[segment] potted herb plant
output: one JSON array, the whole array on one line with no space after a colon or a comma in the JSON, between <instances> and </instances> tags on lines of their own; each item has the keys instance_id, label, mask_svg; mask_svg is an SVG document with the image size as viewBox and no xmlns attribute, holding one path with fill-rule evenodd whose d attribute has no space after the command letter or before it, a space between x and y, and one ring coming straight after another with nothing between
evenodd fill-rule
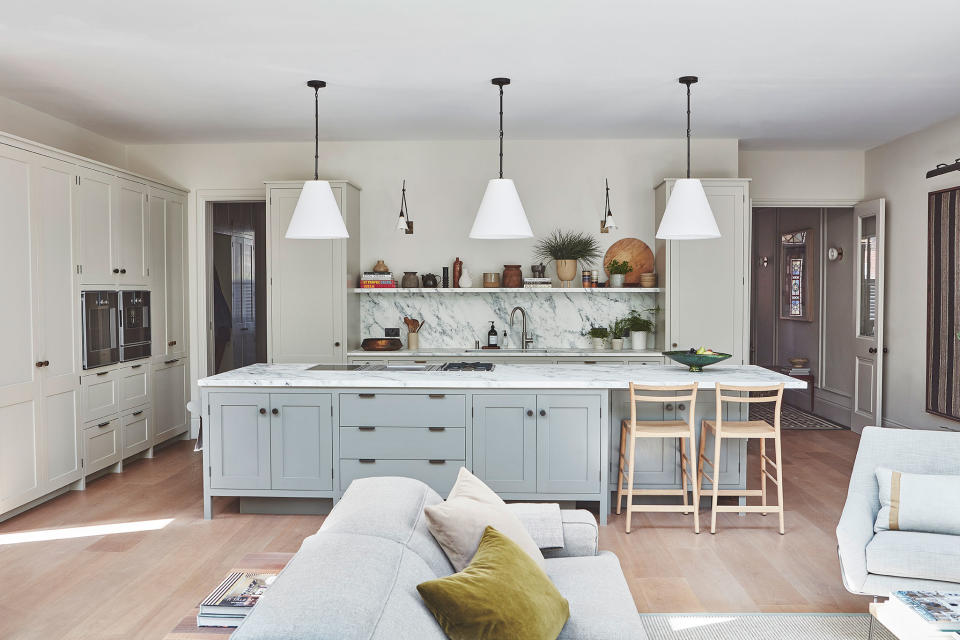
<instances>
[{"instance_id":1,"label":"potted herb plant","mask_svg":"<svg viewBox=\"0 0 960 640\"><path fill-rule=\"evenodd\" d=\"M607 327L597 327L591 326L591 327L588 333L592 341L593 348L596 350L600 350L604 349L605 341L609 335L609 331Z\"/></svg>"},{"instance_id":2,"label":"potted herb plant","mask_svg":"<svg viewBox=\"0 0 960 640\"><path fill-rule=\"evenodd\" d=\"M611 348L616 351L622 350L625 335L630 331L630 317L625 317L616 320L613 324L612 329Z\"/></svg>"},{"instance_id":3,"label":"potted herb plant","mask_svg":"<svg viewBox=\"0 0 960 640\"><path fill-rule=\"evenodd\" d=\"M587 233L560 229L555 229L550 235L537 241L534 250L534 257L540 261L552 261L556 263L557 275L561 282L561 287L569 287L571 282L576 278L578 261L584 266L592 266L601 256L600 246L596 238Z\"/></svg>"},{"instance_id":4,"label":"potted herb plant","mask_svg":"<svg viewBox=\"0 0 960 640\"><path fill-rule=\"evenodd\" d=\"M607 264L606 268L609 274L609 279L608 286L615 288L623 288L626 274L632 272L633 268L628 261L621 261L614 259Z\"/></svg>"},{"instance_id":5,"label":"potted herb plant","mask_svg":"<svg viewBox=\"0 0 960 640\"><path fill-rule=\"evenodd\" d=\"M632 311L627 318L630 334L632 346L633 350L642 350L647 348L649 334L653 332L654 328L653 320L643 317L638 311Z\"/></svg>"}]
</instances>

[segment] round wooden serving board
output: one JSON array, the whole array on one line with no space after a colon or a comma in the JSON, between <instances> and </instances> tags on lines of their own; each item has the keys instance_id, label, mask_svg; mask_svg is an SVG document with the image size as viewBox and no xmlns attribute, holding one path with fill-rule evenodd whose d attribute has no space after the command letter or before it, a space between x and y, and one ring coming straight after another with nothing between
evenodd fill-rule
<instances>
[{"instance_id":1,"label":"round wooden serving board","mask_svg":"<svg viewBox=\"0 0 960 640\"><path fill-rule=\"evenodd\" d=\"M632 271L625 276L625 285L638 285L640 274L654 272L654 254L648 245L641 240L634 238L625 238L616 242L608 249L603 258L604 270L609 277L607 266L612 260L627 261L633 267Z\"/></svg>"}]
</instances>

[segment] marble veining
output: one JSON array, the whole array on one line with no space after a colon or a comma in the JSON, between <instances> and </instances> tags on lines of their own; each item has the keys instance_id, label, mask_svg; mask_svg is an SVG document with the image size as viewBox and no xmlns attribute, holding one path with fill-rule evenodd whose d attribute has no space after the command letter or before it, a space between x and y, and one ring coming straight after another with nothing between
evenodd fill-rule
<instances>
[{"instance_id":1,"label":"marble veining","mask_svg":"<svg viewBox=\"0 0 960 640\"><path fill-rule=\"evenodd\" d=\"M667 386L689 384L697 380L701 389L713 389L717 383L744 386L757 386L783 383L786 388L805 389L807 383L754 365L715 365L695 374L680 365L653 366L600 364L592 365L566 364L497 364L495 370L487 372L401 371L310 371L311 364L256 364L198 380L200 387L234 387L365 388L482 389L626 389L631 380L637 384Z\"/></svg>"},{"instance_id":2,"label":"marble veining","mask_svg":"<svg viewBox=\"0 0 960 640\"><path fill-rule=\"evenodd\" d=\"M383 295L367 294L361 296L360 305L361 332L363 337L383 337L385 327L401 327L401 338L406 342L406 331L402 321L404 316L425 320L427 325L420 331L420 348L470 348L477 339L485 345L490 321L494 321L498 334L508 331L508 346L519 346L520 326L519 313L513 328L509 326L510 310L521 305L527 313L527 326L535 341L534 347L556 349L588 348L590 343L586 333L591 326L609 326L618 318L626 316L630 311L653 308L656 304L655 294L628 292L598 295L558 292L549 294L525 292L521 289L478 294L439 294L412 289Z\"/></svg>"}]
</instances>

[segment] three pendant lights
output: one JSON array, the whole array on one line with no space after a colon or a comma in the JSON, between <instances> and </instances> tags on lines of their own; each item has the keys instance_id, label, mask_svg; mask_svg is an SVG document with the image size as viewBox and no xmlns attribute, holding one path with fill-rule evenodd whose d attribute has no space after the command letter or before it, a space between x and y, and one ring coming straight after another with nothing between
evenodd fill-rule
<instances>
[{"instance_id":1,"label":"three pendant lights","mask_svg":"<svg viewBox=\"0 0 960 640\"><path fill-rule=\"evenodd\" d=\"M534 237L528 221L513 180L503 178L503 87L511 83L509 78L492 78L491 83L499 88L499 177L489 181L469 235L473 239L517 239ZM656 237L662 239L700 239L721 237L700 180L690 178L690 85L698 81L695 76L683 76L678 81L687 88L687 177L675 182ZM350 237L329 183L319 179L318 169L319 147L318 90L326 86L325 81L311 80L306 85L315 90L315 140L314 179L305 183L284 237L294 239L333 239ZM404 181L397 230L413 234L413 224L407 212ZM616 228L607 199L607 212L602 229Z\"/></svg>"}]
</instances>

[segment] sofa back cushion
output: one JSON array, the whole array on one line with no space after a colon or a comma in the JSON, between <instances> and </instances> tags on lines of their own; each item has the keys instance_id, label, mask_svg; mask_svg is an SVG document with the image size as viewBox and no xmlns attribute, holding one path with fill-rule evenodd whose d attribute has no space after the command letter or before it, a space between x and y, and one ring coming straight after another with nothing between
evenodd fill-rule
<instances>
[{"instance_id":1,"label":"sofa back cushion","mask_svg":"<svg viewBox=\"0 0 960 640\"><path fill-rule=\"evenodd\" d=\"M442 503L442 498L425 483L411 478L395 477L374 477L354 480L321 526L320 532L351 533L385 538L403 544L422 558L438 577L453 574L453 568L443 550L428 530L423 511L424 507Z\"/></svg>"},{"instance_id":2,"label":"sofa back cushion","mask_svg":"<svg viewBox=\"0 0 960 640\"><path fill-rule=\"evenodd\" d=\"M933 533L960 536L960 475L943 475L906 473L880 466L876 471L879 490L880 509L874 527L876 532L888 530ZM960 538L956 543L960 548Z\"/></svg>"}]
</instances>

